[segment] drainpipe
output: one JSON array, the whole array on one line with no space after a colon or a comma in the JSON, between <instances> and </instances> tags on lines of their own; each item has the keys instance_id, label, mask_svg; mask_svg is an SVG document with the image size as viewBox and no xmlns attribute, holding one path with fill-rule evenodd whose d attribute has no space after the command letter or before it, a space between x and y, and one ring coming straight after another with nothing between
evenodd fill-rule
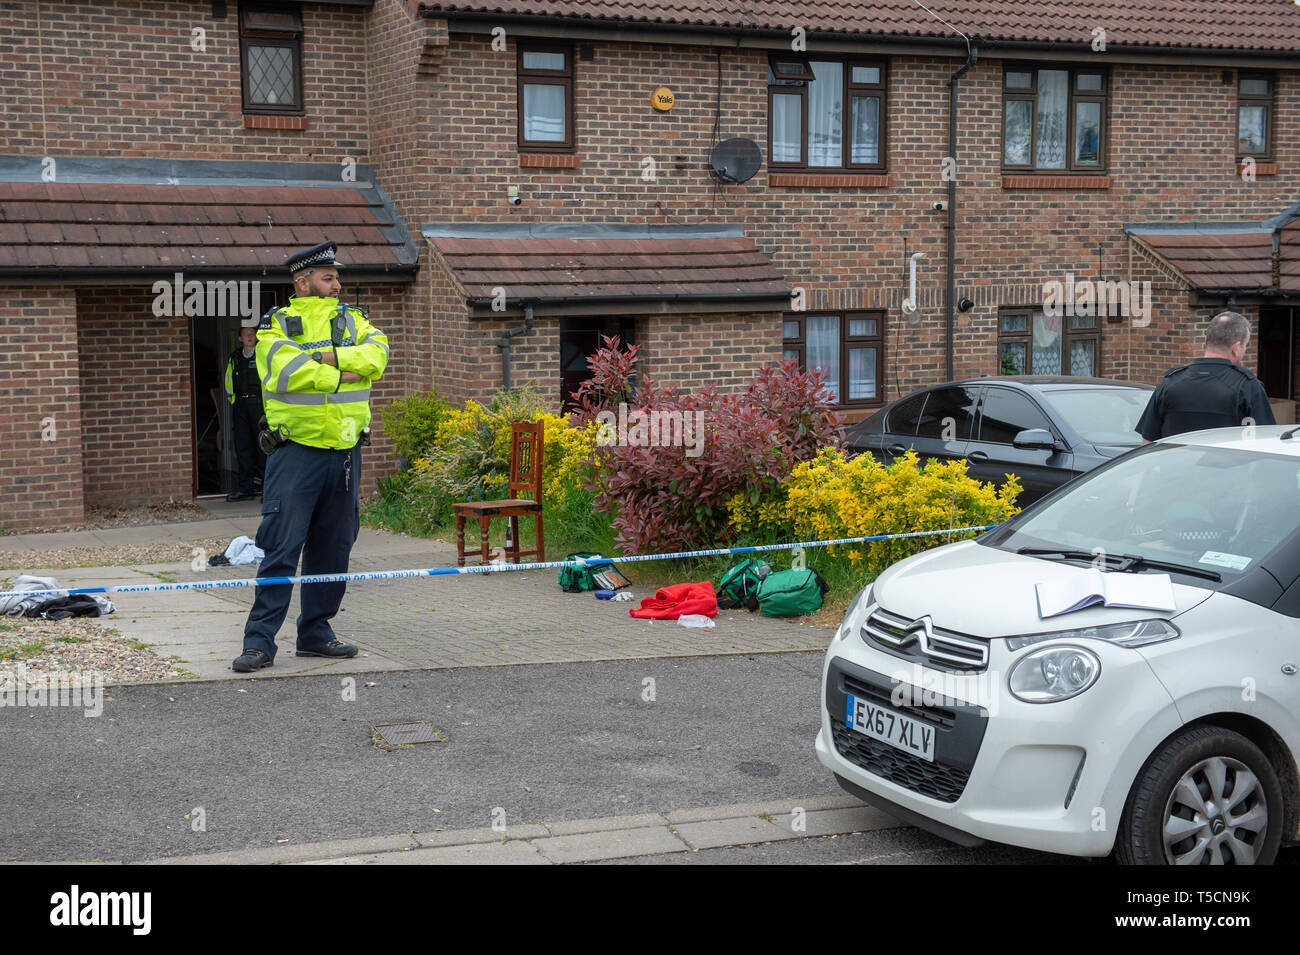
<instances>
[{"instance_id":1,"label":"drainpipe","mask_svg":"<svg viewBox=\"0 0 1300 955\"><path fill-rule=\"evenodd\" d=\"M976 64L979 50L967 40L968 54L966 63L954 73L950 80L949 155L951 162L950 177L948 183L947 260L947 280L945 296L946 328L946 381L954 380L954 336L955 332L954 313L955 285L956 209L957 148L958 80Z\"/></svg>"},{"instance_id":2,"label":"drainpipe","mask_svg":"<svg viewBox=\"0 0 1300 955\"><path fill-rule=\"evenodd\" d=\"M532 304L525 304L524 309L525 324L504 330L500 345L502 352L503 387L508 390L512 387L511 378L510 341L512 337L523 334L532 330L534 316Z\"/></svg>"}]
</instances>

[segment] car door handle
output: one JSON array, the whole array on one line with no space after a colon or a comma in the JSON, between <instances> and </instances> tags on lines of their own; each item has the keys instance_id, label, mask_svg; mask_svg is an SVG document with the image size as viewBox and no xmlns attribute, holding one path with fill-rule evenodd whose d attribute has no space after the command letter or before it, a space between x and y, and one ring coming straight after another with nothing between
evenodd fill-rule
<instances>
[{"instance_id":1,"label":"car door handle","mask_svg":"<svg viewBox=\"0 0 1300 955\"><path fill-rule=\"evenodd\" d=\"M967 455L968 460L980 462L985 462L989 460L989 456L986 452L980 451L974 451Z\"/></svg>"},{"instance_id":2,"label":"car door handle","mask_svg":"<svg viewBox=\"0 0 1300 955\"><path fill-rule=\"evenodd\" d=\"M903 455L907 450L906 446L900 443L896 443L886 448L887 452L893 455Z\"/></svg>"}]
</instances>

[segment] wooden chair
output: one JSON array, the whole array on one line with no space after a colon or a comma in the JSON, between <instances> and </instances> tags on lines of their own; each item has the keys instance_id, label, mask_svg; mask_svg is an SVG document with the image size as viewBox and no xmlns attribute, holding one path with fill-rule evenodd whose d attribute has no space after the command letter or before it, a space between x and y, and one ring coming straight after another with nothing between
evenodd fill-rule
<instances>
[{"instance_id":1,"label":"wooden chair","mask_svg":"<svg viewBox=\"0 0 1300 955\"><path fill-rule=\"evenodd\" d=\"M457 536L458 566L465 566L465 523L467 518L477 518L479 525L479 545L481 562L489 563L489 528L493 517L507 517L509 524L507 556L518 565L521 556L535 556L538 562L545 561L544 551L542 489L544 439L544 420L530 423L515 423L512 427L511 454L508 491L512 496L522 491L531 492L531 500L514 497L507 499L458 503L454 507ZM518 518L527 514L534 514L536 529L536 546L534 550L521 551Z\"/></svg>"}]
</instances>

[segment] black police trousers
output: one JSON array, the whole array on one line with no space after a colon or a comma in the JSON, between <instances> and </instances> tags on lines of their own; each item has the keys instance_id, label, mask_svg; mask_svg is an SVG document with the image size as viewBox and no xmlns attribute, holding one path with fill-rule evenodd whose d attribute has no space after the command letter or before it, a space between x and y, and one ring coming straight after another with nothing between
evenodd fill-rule
<instances>
[{"instance_id":1,"label":"black police trousers","mask_svg":"<svg viewBox=\"0 0 1300 955\"><path fill-rule=\"evenodd\" d=\"M235 452L238 466L238 481L236 490L238 494L252 496L255 488L255 478L263 478L265 472L266 456L261 450L257 440L260 420L263 414L263 405L260 397L247 398L237 398L232 406L232 428Z\"/></svg>"},{"instance_id":2,"label":"black police trousers","mask_svg":"<svg viewBox=\"0 0 1300 955\"><path fill-rule=\"evenodd\" d=\"M262 504L262 517L255 543L266 553L257 572L260 578L295 576L300 556L302 576L348 572L350 552L359 531L360 448L330 451L289 442L268 457ZM337 614L346 589L346 582L303 584L301 590L301 613L297 619L297 650L308 650L328 643L336 638L329 622ZM276 653L275 638L288 612L293 585L257 586L255 601L245 626L243 649L260 649L273 659Z\"/></svg>"}]
</instances>

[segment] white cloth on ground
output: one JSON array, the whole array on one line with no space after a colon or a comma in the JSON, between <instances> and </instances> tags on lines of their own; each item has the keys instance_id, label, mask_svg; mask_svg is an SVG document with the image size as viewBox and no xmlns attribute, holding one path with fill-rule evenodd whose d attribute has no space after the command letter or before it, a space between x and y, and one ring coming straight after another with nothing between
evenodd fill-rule
<instances>
[{"instance_id":1,"label":"white cloth on ground","mask_svg":"<svg viewBox=\"0 0 1300 955\"><path fill-rule=\"evenodd\" d=\"M34 591L53 590L59 593L32 597L15 596L0 598L0 612L8 616L22 616L27 610L41 605L51 600L68 596L67 590L60 590L57 578L46 578L23 574L17 577L13 586L8 590L17 591Z\"/></svg>"},{"instance_id":2,"label":"white cloth on ground","mask_svg":"<svg viewBox=\"0 0 1300 955\"><path fill-rule=\"evenodd\" d=\"M264 559L265 555L264 551L255 545L255 541L246 536L241 536L232 540L225 553L231 565L237 565L259 563Z\"/></svg>"}]
</instances>

